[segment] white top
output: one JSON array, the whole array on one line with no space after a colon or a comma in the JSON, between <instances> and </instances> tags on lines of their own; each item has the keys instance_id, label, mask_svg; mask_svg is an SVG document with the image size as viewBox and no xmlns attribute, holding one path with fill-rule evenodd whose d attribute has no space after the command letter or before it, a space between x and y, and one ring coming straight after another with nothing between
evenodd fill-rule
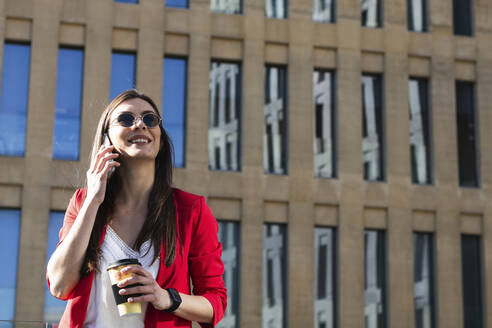
<instances>
[{"instance_id":1,"label":"white top","mask_svg":"<svg viewBox=\"0 0 492 328\"><path fill-rule=\"evenodd\" d=\"M114 299L111 282L106 269L108 265L121 259L134 258L138 260L146 270L150 272L155 279L157 275L159 267L159 258L151 264L154 254L154 247L144 256L151 244L150 239L143 243L139 252L135 251L124 242L108 224L104 239L101 246L102 254L99 265L101 271L95 274L91 289L87 312L83 326L89 328L105 327L132 328L140 327L144 328L145 313L147 302L142 303L142 313L120 317L116 303Z\"/></svg>"}]
</instances>

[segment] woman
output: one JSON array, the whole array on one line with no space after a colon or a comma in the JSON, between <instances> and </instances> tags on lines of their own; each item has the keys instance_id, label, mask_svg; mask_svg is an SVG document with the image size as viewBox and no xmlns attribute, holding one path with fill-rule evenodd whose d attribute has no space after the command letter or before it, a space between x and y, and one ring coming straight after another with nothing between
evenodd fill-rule
<instances>
[{"instance_id":1,"label":"woman","mask_svg":"<svg viewBox=\"0 0 492 328\"><path fill-rule=\"evenodd\" d=\"M222 249L217 239L217 223L203 198L172 187L172 145L161 124L161 117L153 100L133 89L119 94L103 112L99 122L93 146L91 164L87 174L87 187L76 191L67 209L60 235L60 243L50 259L47 268L47 277L51 292L54 296L69 301L59 327L191 327L191 321L200 322L203 327L213 327L223 316L226 305L226 292L222 277L224 269L220 256ZM142 315L119 317L106 268L108 264L123 258L137 258L143 266L131 266L128 271L134 276L119 283L121 295L142 294L137 297L130 297L127 302L142 302ZM194 295L190 295L190 276L192 281ZM111 145L103 145L106 134ZM142 286L128 287L136 283Z\"/></svg>"}]
</instances>

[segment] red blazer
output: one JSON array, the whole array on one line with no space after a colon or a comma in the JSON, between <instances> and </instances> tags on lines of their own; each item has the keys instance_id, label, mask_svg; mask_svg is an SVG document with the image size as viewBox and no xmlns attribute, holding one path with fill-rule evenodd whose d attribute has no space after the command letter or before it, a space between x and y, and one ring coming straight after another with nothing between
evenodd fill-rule
<instances>
[{"instance_id":1,"label":"red blazer","mask_svg":"<svg viewBox=\"0 0 492 328\"><path fill-rule=\"evenodd\" d=\"M180 241L177 245L176 257L172 265L168 268L163 262L165 258L165 246L163 241L160 248L160 265L156 280L162 288L173 287L181 293L190 294L190 276L193 284L193 294L203 296L211 303L214 312L213 324L201 324L202 327L214 327L223 317L227 301L227 294L223 279L224 267L221 259L222 247L217 238L218 224L204 198L175 188L173 192L175 200L178 237ZM82 278L64 300L69 300L60 323L59 327L82 327L86 314L94 273L94 271ZM163 328L180 327L191 327L191 322L172 314L157 310L149 303L145 316L145 327L159 327ZM78 189L72 197L66 212L63 225L59 233L60 242L61 244L71 228L84 201L87 193L87 189ZM100 243L102 243L106 230L106 226L103 231Z\"/></svg>"}]
</instances>

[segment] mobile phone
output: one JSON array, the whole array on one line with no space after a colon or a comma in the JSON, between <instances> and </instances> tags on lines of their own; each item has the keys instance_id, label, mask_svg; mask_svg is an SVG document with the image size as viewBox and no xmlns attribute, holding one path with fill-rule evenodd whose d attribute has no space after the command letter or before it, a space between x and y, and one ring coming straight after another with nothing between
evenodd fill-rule
<instances>
[{"instance_id":1,"label":"mobile phone","mask_svg":"<svg viewBox=\"0 0 492 328\"><path fill-rule=\"evenodd\" d=\"M103 145L107 146L111 146L112 145L110 140L106 132L103 137ZM108 180L114 172L116 168L114 166L110 168L108 175ZM111 159L110 162L112 162L115 160Z\"/></svg>"}]
</instances>

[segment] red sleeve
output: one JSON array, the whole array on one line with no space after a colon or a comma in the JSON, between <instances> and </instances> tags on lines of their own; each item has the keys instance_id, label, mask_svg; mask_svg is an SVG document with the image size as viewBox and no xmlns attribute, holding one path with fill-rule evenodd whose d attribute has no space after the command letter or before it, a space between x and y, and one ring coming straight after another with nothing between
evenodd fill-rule
<instances>
[{"instance_id":1,"label":"red sleeve","mask_svg":"<svg viewBox=\"0 0 492 328\"><path fill-rule=\"evenodd\" d=\"M213 327L223 318L227 302L227 293L223 279L224 267L221 257L222 251L222 246L218 240L218 224L205 200L203 196L199 199L199 213L193 228L194 230L192 236L189 255L189 260L190 272L193 284L193 294L203 296L211 303L214 313L212 324L199 324L203 327Z\"/></svg>"},{"instance_id":2,"label":"red sleeve","mask_svg":"<svg viewBox=\"0 0 492 328\"><path fill-rule=\"evenodd\" d=\"M86 189L77 189L76 191L70 200L69 204L66 210L64 218L63 225L59 232L59 242L57 246L58 247L64 239L72 227L75 220L84 201L86 194ZM73 297L73 291L61 300L67 300ZM50 282L48 276L46 275L48 286L50 286Z\"/></svg>"}]
</instances>

